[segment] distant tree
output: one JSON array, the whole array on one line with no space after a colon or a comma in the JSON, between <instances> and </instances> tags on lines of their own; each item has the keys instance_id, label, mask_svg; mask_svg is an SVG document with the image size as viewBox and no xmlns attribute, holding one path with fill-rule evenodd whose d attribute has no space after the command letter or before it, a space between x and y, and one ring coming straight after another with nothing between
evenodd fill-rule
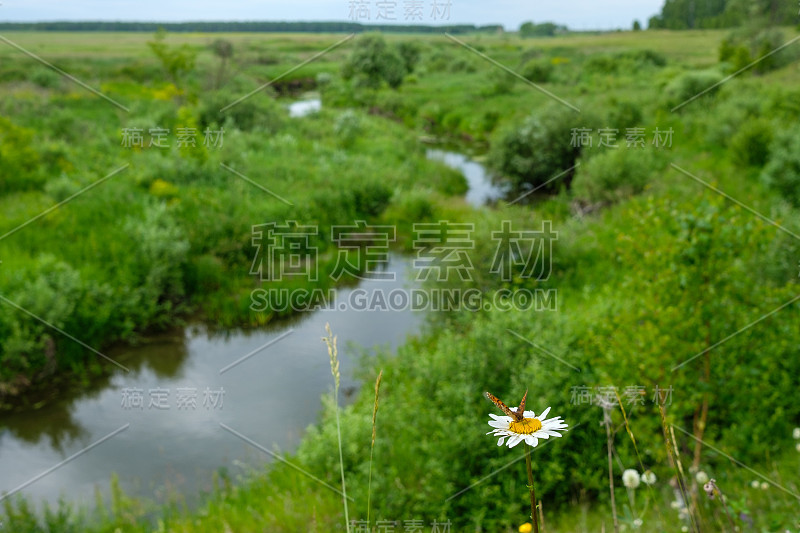
<instances>
[{"instance_id":1,"label":"distant tree","mask_svg":"<svg viewBox=\"0 0 800 533\"><path fill-rule=\"evenodd\" d=\"M641 31L642 28L640 23L638 20L634 20L633 22L633 26L632 27L633 31Z\"/></svg>"},{"instance_id":2,"label":"distant tree","mask_svg":"<svg viewBox=\"0 0 800 533\"><path fill-rule=\"evenodd\" d=\"M150 48L159 60L165 72L172 83L177 87L181 87L181 79L183 75L194 69L196 56L196 52L191 49L188 45L183 45L179 47L170 47L165 43L166 31L160 28L155 35L153 40L147 43Z\"/></svg>"},{"instance_id":3,"label":"distant tree","mask_svg":"<svg viewBox=\"0 0 800 533\"><path fill-rule=\"evenodd\" d=\"M233 45L230 41L222 39L216 39L212 45L212 48L215 55L220 58L220 63L217 71L215 87L218 88L221 86L225 71L227 62L233 55L234 52Z\"/></svg>"},{"instance_id":4,"label":"distant tree","mask_svg":"<svg viewBox=\"0 0 800 533\"><path fill-rule=\"evenodd\" d=\"M419 45L415 42L409 41L404 41L398 44L397 50L403 61L406 73L410 74L414 71L419 61L421 53Z\"/></svg>"},{"instance_id":5,"label":"distant tree","mask_svg":"<svg viewBox=\"0 0 800 533\"><path fill-rule=\"evenodd\" d=\"M797 21L797 7L796 3L777 0L665 0L661 14L650 19L650 28L682 29L731 27L755 24L773 26L791 23Z\"/></svg>"},{"instance_id":6,"label":"distant tree","mask_svg":"<svg viewBox=\"0 0 800 533\"><path fill-rule=\"evenodd\" d=\"M566 32L568 27L550 22L547 22L539 24L535 24L532 22L525 22L520 26L519 35L524 38L531 37L544 37L553 36L560 32Z\"/></svg>"},{"instance_id":7,"label":"distant tree","mask_svg":"<svg viewBox=\"0 0 800 533\"><path fill-rule=\"evenodd\" d=\"M663 18L659 15L655 15L648 20L648 29L654 29L665 28Z\"/></svg>"},{"instance_id":8,"label":"distant tree","mask_svg":"<svg viewBox=\"0 0 800 533\"><path fill-rule=\"evenodd\" d=\"M519 35L524 38L533 36L534 32L535 26L533 22L528 21L521 24L519 31Z\"/></svg>"},{"instance_id":9,"label":"distant tree","mask_svg":"<svg viewBox=\"0 0 800 533\"><path fill-rule=\"evenodd\" d=\"M544 192L556 192L561 184L569 184L572 177L574 167L580 152L580 147L571 142L574 128L579 125L583 126L586 122L577 121L576 113L561 106L548 106L517 122L509 124L504 128L496 132L492 140L487 163L493 174L493 181L509 188L510 192L518 194L539 188ZM554 174L565 170L568 174L555 183L547 184Z\"/></svg>"},{"instance_id":10,"label":"distant tree","mask_svg":"<svg viewBox=\"0 0 800 533\"><path fill-rule=\"evenodd\" d=\"M360 84L373 88L377 88L385 81L390 87L395 88L400 86L406 73L406 68L403 59L398 52L388 46L383 37L378 34L362 36L357 42L352 53L343 66L343 76L346 80L355 78Z\"/></svg>"}]
</instances>

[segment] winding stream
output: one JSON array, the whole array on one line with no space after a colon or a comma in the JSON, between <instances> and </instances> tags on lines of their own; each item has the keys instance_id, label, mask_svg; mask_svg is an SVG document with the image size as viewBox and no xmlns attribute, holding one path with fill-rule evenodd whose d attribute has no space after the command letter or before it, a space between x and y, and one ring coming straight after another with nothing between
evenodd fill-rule
<instances>
[{"instance_id":1,"label":"winding stream","mask_svg":"<svg viewBox=\"0 0 800 533\"><path fill-rule=\"evenodd\" d=\"M211 472L225 467L233 476L245 468L258 468L272 458L222 427L221 423L269 450L292 451L298 444L306 427L316 421L322 394L331 390L332 382L326 349L320 338L328 321L339 338L341 360L343 401L357 388L352 376L359 349L373 350L380 345L392 350L421 329L423 316L409 310L367 312L335 308L302 314L264 329L211 333L198 325L147 338L138 346L121 348L107 354L132 370L115 373L108 381L62 396L36 411L0 417L0 493L20 491L34 502L56 502L61 495L71 501L91 504L96 486L107 495L112 472L118 473L123 489L130 494L163 500L169 493L180 492L189 502L202 490L210 489ZM501 192L492 185L483 167L461 154L430 149L427 156L463 172L470 186L465 199L474 206L483 206L501 197ZM392 255L388 269L396 274L396 281L365 280L353 287L338 290L340 299L345 300L352 291L390 290L416 284L408 274L412 258ZM290 116L299 117L321 109L319 98L292 103L289 107Z\"/></svg>"},{"instance_id":2,"label":"winding stream","mask_svg":"<svg viewBox=\"0 0 800 533\"><path fill-rule=\"evenodd\" d=\"M407 310L368 312L336 309L303 314L270 328L211 335L200 326L148 338L145 344L107 353L131 369L131 373L117 372L105 386L60 399L33 413L3 416L0 426L0 492L10 492L111 433L129 424L124 430L22 489L31 500L55 502L61 494L73 501L92 502L95 485L107 494L112 471L119 475L124 491L159 500L168 490L177 490L190 499L209 484L212 471L225 466L233 476L245 465L257 467L271 458L221 427L220 422L270 450L294 450L307 426L316 421L322 395L333 388L327 350L321 341L327 321L339 338L342 375L342 399L345 403L357 385L351 376L359 351L351 346L372 349L381 345L394 350L408 335L420 332L423 315ZM409 285L407 272L410 259L392 255L388 270L396 273L396 281L364 280L357 286L338 290L341 301L356 289L369 292L378 288L389 291ZM142 406L136 407L137 389L142 390ZM235 366L229 366L257 350L255 354ZM191 406L192 389L196 392L196 407ZM160 401L164 391L169 391L165 402Z\"/></svg>"}]
</instances>

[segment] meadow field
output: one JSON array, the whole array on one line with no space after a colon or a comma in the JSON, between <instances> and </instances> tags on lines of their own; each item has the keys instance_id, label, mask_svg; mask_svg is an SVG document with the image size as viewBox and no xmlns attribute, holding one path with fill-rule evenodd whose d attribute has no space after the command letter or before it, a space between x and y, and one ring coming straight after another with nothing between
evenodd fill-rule
<instances>
[{"instance_id":1,"label":"meadow field","mask_svg":"<svg viewBox=\"0 0 800 533\"><path fill-rule=\"evenodd\" d=\"M111 466L93 501L71 498L68 485L59 504L45 503L1 481L0 531L289 531L531 531L531 499L523 446L499 446L486 423L502 412L484 397L486 390L514 407L527 391L527 410L562 418L570 429L541 437L531 453L538 526L542 532L655 531L800 532L800 216L800 49L798 28L784 26L749 35L723 30L597 32L526 39L514 33L409 34L1 32L0 55L0 460L5 436L20 435L10 417L34 419L60 398L112 387L124 367L138 368L125 350L173 328L199 323L213 331L257 331L314 311L283 307L272 290L309 291L352 287L358 274L377 276L374 254L356 254L342 277L343 250L369 249L387 227L393 230L385 251L428 262L419 284L435 300L445 289L456 295L453 310L426 310L423 327L396 350L337 347L352 354L358 389L342 401L333 354L331 388L295 450L262 457L267 464L237 471L221 463L203 485L159 494L130 494ZM503 198L478 206L464 200L471 183L462 173L429 156L431 148L464 155L487 171ZM305 235L292 245L291 275L276 276L260 232L278 227ZM289 105L301 99L317 103L320 109L292 117ZM333 228L346 228L372 236L354 246ZM530 306L528 294L547 294L547 306ZM64 458L92 441L74 437ZM318 358L327 366L330 357L321 341ZM311 265L317 276L296 275Z\"/></svg>"}]
</instances>

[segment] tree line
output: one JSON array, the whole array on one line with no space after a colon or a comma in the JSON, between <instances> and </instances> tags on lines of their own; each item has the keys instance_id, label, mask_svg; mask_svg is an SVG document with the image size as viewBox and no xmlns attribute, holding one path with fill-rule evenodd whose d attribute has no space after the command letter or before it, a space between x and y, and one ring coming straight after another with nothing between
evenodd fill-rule
<instances>
[{"instance_id":1,"label":"tree line","mask_svg":"<svg viewBox=\"0 0 800 533\"><path fill-rule=\"evenodd\" d=\"M755 20L760 20L770 25L786 25L797 24L800 20L798 13L800 8L796 2L777 0L666 0L660 14L649 19L649 28L677 29L714 28L727 28L745 25Z\"/></svg>"},{"instance_id":2,"label":"tree line","mask_svg":"<svg viewBox=\"0 0 800 533\"><path fill-rule=\"evenodd\" d=\"M268 21L233 22L192 22L170 23L148 22L85 21L56 21L50 22L16 23L4 22L0 24L0 30L21 31L67 31L84 32L88 31L129 32L155 32L161 29L171 32L284 32L291 33L298 32L321 33L356 33L376 31L391 33L451 33L496 32L504 30L501 25L451 25L443 26L421 25L367 25L354 22L290 22Z\"/></svg>"}]
</instances>

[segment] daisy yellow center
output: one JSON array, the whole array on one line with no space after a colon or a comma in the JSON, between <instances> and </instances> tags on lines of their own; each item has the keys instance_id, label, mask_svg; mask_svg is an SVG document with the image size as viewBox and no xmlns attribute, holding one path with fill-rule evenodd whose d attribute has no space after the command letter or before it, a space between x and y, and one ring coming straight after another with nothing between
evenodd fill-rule
<instances>
[{"instance_id":1,"label":"daisy yellow center","mask_svg":"<svg viewBox=\"0 0 800 533\"><path fill-rule=\"evenodd\" d=\"M521 421L512 421L509 425L509 430L518 434L529 435L541 429L542 425L541 421L536 418L525 418Z\"/></svg>"}]
</instances>

